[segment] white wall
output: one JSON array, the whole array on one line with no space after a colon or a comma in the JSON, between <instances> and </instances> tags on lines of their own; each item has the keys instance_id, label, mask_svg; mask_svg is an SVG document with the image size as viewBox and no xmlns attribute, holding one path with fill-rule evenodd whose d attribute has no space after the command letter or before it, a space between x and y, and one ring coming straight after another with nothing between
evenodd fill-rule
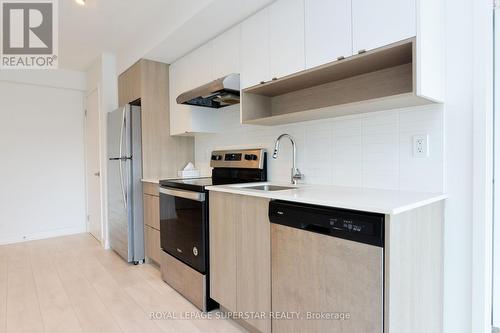
<instances>
[{"instance_id":1,"label":"white wall","mask_svg":"<svg viewBox=\"0 0 500 333\"><path fill-rule=\"evenodd\" d=\"M105 53L95 60L86 73L87 78L86 91L87 95L97 88L99 91L99 110L100 116L99 123L100 132L99 136L100 146L101 204L103 236L103 244L105 248L109 248L109 236L107 226L107 175L106 171L107 167L107 113L112 111L118 107L118 85L116 67L116 55Z\"/></svg>"},{"instance_id":2,"label":"white wall","mask_svg":"<svg viewBox=\"0 0 500 333\"><path fill-rule=\"evenodd\" d=\"M0 244L80 232L84 232L86 228L84 187L83 94L85 87L84 73L60 70L48 71L14 71L0 71L0 151L1 155L0 172L1 177L0 196Z\"/></svg>"},{"instance_id":3,"label":"white wall","mask_svg":"<svg viewBox=\"0 0 500 333\"><path fill-rule=\"evenodd\" d=\"M197 135L195 140L196 164L205 174L209 172L210 152L215 149L238 147L263 147L272 153L276 138L284 132L293 136L297 145L297 159L298 167L305 176L304 182L311 184L325 184L372 188L395 189L431 192L443 192L443 112L441 106L428 106L419 108L395 110L384 112L271 127L253 126L233 126L237 119L229 120L239 116L238 110L226 110L228 124L220 134ZM290 182L291 150L289 142L283 142L280 149L280 155L277 161L268 156L268 177L270 181ZM421 134L429 134L429 158L414 158L412 154L412 136Z\"/></svg>"},{"instance_id":4,"label":"white wall","mask_svg":"<svg viewBox=\"0 0 500 333\"><path fill-rule=\"evenodd\" d=\"M444 303L444 332L464 333L477 332L471 328L472 302L472 224L473 220L472 211L472 142L473 108L472 104L473 78L472 65L473 61L472 16L473 11L472 4L474 0L446 0L446 71L447 75L446 94L446 112L445 116L446 132L445 137L446 157L446 191L449 195L446 205L445 218L445 260L444 273L445 279L444 290L445 294Z\"/></svg>"}]
</instances>

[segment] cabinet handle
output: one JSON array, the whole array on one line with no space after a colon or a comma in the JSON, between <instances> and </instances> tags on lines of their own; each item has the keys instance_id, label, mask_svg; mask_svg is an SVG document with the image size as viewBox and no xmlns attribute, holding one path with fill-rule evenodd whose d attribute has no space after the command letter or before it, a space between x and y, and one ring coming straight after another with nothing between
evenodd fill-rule
<instances>
[{"instance_id":1,"label":"cabinet handle","mask_svg":"<svg viewBox=\"0 0 500 333\"><path fill-rule=\"evenodd\" d=\"M343 60L346 58L343 56L339 56L337 59L338 61Z\"/></svg>"},{"instance_id":2,"label":"cabinet handle","mask_svg":"<svg viewBox=\"0 0 500 333\"><path fill-rule=\"evenodd\" d=\"M366 52L366 50L364 49L362 49L358 51L358 54L361 54Z\"/></svg>"}]
</instances>

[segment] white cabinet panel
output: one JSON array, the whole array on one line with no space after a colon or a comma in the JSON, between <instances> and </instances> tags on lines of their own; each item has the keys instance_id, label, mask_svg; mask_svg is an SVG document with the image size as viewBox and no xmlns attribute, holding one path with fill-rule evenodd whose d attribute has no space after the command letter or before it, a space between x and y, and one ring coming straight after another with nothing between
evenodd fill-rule
<instances>
[{"instance_id":1,"label":"white cabinet panel","mask_svg":"<svg viewBox=\"0 0 500 333\"><path fill-rule=\"evenodd\" d=\"M191 127L191 115L188 106L177 104L176 100L177 96L188 89L189 85L189 77L187 74L188 65L187 58L181 58L169 67L169 71L170 115L170 135L176 135L183 134L190 131Z\"/></svg>"},{"instance_id":2,"label":"white cabinet panel","mask_svg":"<svg viewBox=\"0 0 500 333\"><path fill-rule=\"evenodd\" d=\"M269 25L270 29L269 33L270 43L270 76L273 78L279 78L305 69L304 34L304 0L279 0L269 6Z\"/></svg>"},{"instance_id":3,"label":"white cabinet panel","mask_svg":"<svg viewBox=\"0 0 500 333\"><path fill-rule=\"evenodd\" d=\"M213 69L212 78L215 79L219 78L231 73L240 73L240 38L241 26L237 25L214 39L212 45L212 63Z\"/></svg>"},{"instance_id":4,"label":"white cabinet panel","mask_svg":"<svg viewBox=\"0 0 500 333\"><path fill-rule=\"evenodd\" d=\"M355 54L360 50L369 50L396 42L416 35L416 0L352 0L353 34L353 50Z\"/></svg>"},{"instance_id":5,"label":"white cabinet panel","mask_svg":"<svg viewBox=\"0 0 500 333\"><path fill-rule=\"evenodd\" d=\"M241 26L241 89L257 84L261 81L266 81L270 79L269 60L269 9L265 8L244 21Z\"/></svg>"},{"instance_id":6,"label":"white cabinet panel","mask_svg":"<svg viewBox=\"0 0 500 333\"><path fill-rule=\"evenodd\" d=\"M336 60L339 56L347 57L352 55L352 37L351 0L305 0L305 46L306 68L310 68L324 64Z\"/></svg>"},{"instance_id":7,"label":"white cabinet panel","mask_svg":"<svg viewBox=\"0 0 500 333\"><path fill-rule=\"evenodd\" d=\"M212 42L210 41L195 50L187 55L186 55L188 66L186 73L188 77L189 83L189 87L186 89L192 89L207 83L211 81L213 76L212 65Z\"/></svg>"}]
</instances>

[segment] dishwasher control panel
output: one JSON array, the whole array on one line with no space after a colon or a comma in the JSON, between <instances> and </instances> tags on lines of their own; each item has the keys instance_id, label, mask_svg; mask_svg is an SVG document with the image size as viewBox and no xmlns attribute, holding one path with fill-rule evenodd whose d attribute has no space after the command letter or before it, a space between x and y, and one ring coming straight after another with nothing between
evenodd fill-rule
<instances>
[{"instance_id":1,"label":"dishwasher control panel","mask_svg":"<svg viewBox=\"0 0 500 333\"><path fill-rule=\"evenodd\" d=\"M359 242L382 247L384 246L384 223L385 217L383 214L364 212L335 208L276 200L269 203L269 214L270 222L308 231Z\"/></svg>"}]
</instances>

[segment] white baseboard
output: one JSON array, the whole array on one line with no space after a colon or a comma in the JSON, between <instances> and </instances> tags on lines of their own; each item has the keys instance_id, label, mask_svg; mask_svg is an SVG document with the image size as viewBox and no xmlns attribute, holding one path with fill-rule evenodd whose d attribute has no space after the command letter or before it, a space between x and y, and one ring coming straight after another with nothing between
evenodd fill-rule
<instances>
[{"instance_id":1,"label":"white baseboard","mask_svg":"<svg viewBox=\"0 0 500 333\"><path fill-rule=\"evenodd\" d=\"M5 237L4 236L0 237L0 245L4 245L35 240L45 239L50 238L62 236L87 232L85 225L81 226L66 228L52 230L35 233L31 234L21 235L9 235Z\"/></svg>"}]
</instances>

